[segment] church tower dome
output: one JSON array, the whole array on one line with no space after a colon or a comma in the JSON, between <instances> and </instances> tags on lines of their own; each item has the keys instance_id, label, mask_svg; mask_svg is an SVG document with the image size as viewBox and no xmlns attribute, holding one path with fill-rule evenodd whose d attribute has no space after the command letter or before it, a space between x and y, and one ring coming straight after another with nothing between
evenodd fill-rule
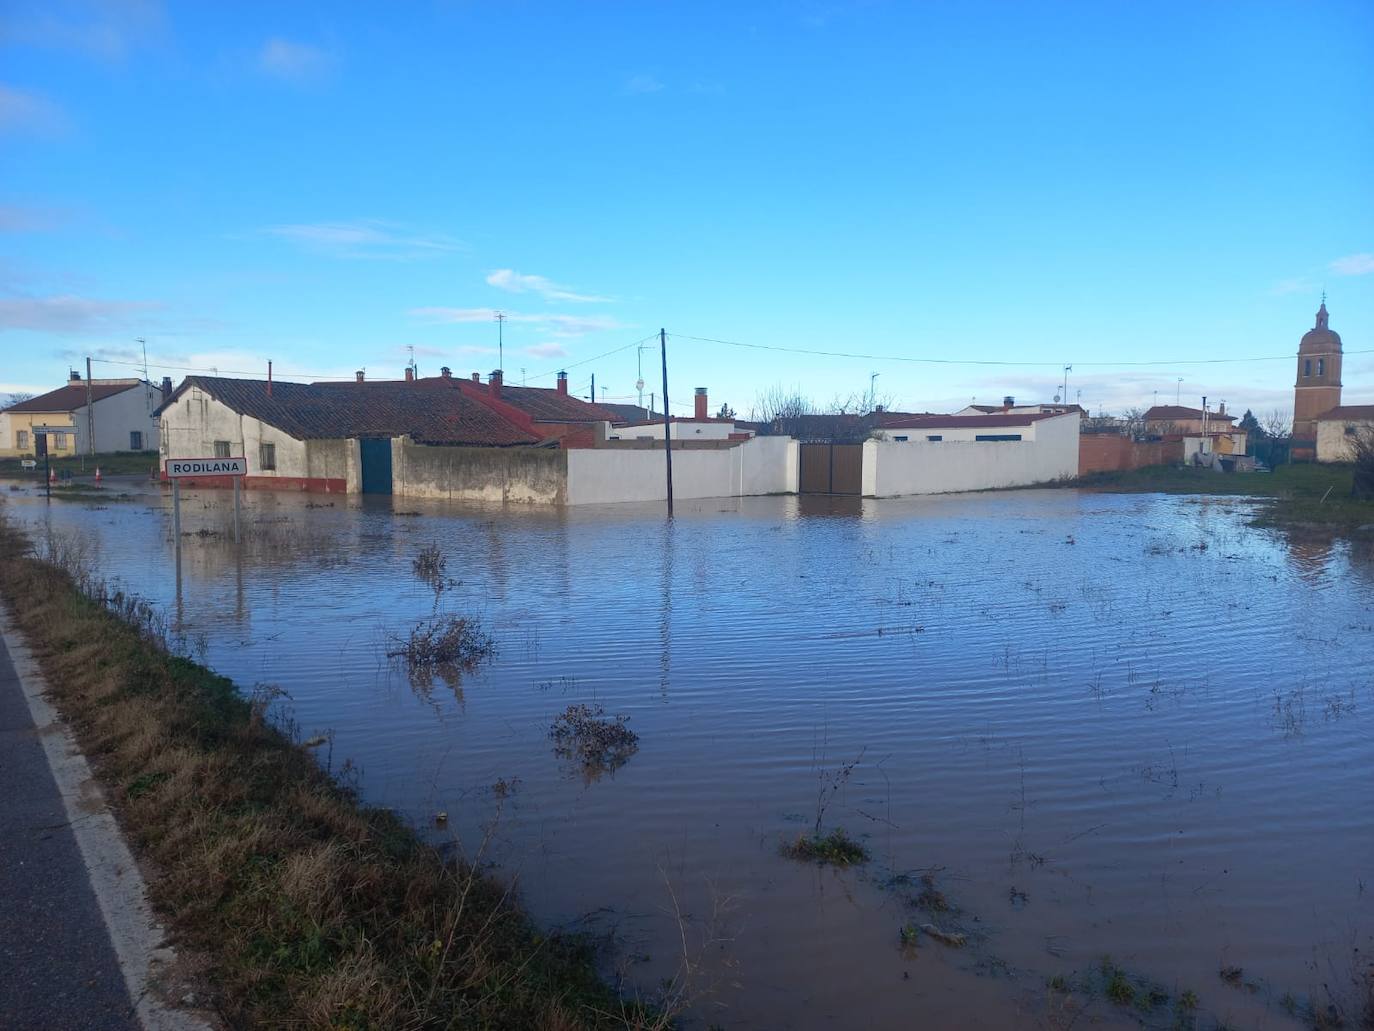
<instances>
[{"instance_id":1,"label":"church tower dome","mask_svg":"<svg viewBox=\"0 0 1374 1031\"><path fill-rule=\"evenodd\" d=\"M1341 404L1341 380L1342 346L1340 336L1329 327L1329 316L1323 295L1314 327L1302 336L1299 346L1295 390L1292 454L1293 459L1315 459L1316 418L1325 412Z\"/></svg>"}]
</instances>

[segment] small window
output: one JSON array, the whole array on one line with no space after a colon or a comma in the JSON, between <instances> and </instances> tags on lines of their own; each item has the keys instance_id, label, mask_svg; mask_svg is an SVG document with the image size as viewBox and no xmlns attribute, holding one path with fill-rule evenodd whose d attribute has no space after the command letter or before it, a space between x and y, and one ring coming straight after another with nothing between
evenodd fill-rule
<instances>
[{"instance_id":1,"label":"small window","mask_svg":"<svg viewBox=\"0 0 1374 1031\"><path fill-rule=\"evenodd\" d=\"M905 435L899 435L894 437L894 441L899 442L907 442L909 439L909 437Z\"/></svg>"},{"instance_id":2,"label":"small window","mask_svg":"<svg viewBox=\"0 0 1374 1031\"><path fill-rule=\"evenodd\" d=\"M213 442L215 458L230 458L230 442L222 440L217 440Z\"/></svg>"},{"instance_id":3,"label":"small window","mask_svg":"<svg viewBox=\"0 0 1374 1031\"><path fill-rule=\"evenodd\" d=\"M1319 358L1317 362L1317 376L1324 376L1324 358Z\"/></svg>"},{"instance_id":4,"label":"small window","mask_svg":"<svg viewBox=\"0 0 1374 1031\"><path fill-rule=\"evenodd\" d=\"M53 433L53 441L54 449L59 450L67 450L67 433Z\"/></svg>"},{"instance_id":5,"label":"small window","mask_svg":"<svg viewBox=\"0 0 1374 1031\"><path fill-rule=\"evenodd\" d=\"M929 442L943 442L943 434L934 434L932 435L927 435L926 440Z\"/></svg>"},{"instance_id":6,"label":"small window","mask_svg":"<svg viewBox=\"0 0 1374 1031\"><path fill-rule=\"evenodd\" d=\"M1305 359L1304 362L1303 375L1305 378L1311 376L1312 368L1312 364L1310 359Z\"/></svg>"},{"instance_id":7,"label":"small window","mask_svg":"<svg viewBox=\"0 0 1374 1031\"><path fill-rule=\"evenodd\" d=\"M130 431L130 451L143 451L143 435L141 431Z\"/></svg>"},{"instance_id":8,"label":"small window","mask_svg":"<svg viewBox=\"0 0 1374 1031\"><path fill-rule=\"evenodd\" d=\"M275 444L271 443L262 443L260 446L260 468L263 470L276 470L275 449Z\"/></svg>"},{"instance_id":9,"label":"small window","mask_svg":"<svg viewBox=\"0 0 1374 1031\"><path fill-rule=\"evenodd\" d=\"M1344 428L1344 435L1354 437L1357 433L1357 427L1353 424L1347 424Z\"/></svg>"},{"instance_id":10,"label":"small window","mask_svg":"<svg viewBox=\"0 0 1374 1031\"><path fill-rule=\"evenodd\" d=\"M25 450L29 447L29 431L16 431L15 439L16 441L16 449Z\"/></svg>"},{"instance_id":11,"label":"small window","mask_svg":"<svg viewBox=\"0 0 1374 1031\"><path fill-rule=\"evenodd\" d=\"M986 434L984 435L976 435L975 440L981 442L1022 441L1022 434Z\"/></svg>"}]
</instances>

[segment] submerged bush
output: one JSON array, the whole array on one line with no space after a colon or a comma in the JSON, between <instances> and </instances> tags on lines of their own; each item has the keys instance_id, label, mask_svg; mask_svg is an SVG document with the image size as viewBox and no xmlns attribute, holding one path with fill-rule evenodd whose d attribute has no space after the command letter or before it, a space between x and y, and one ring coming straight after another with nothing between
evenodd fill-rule
<instances>
[{"instance_id":1,"label":"submerged bush","mask_svg":"<svg viewBox=\"0 0 1374 1031\"><path fill-rule=\"evenodd\" d=\"M411 630L408 638L393 638L394 647L387 652L388 657L403 660L410 670L423 670L441 666L471 668L493 656L496 650L494 639L473 619L445 616L423 622Z\"/></svg>"},{"instance_id":2,"label":"submerged bush","mask_svg":"<svg viewBox=\"0 0 1374 1031\"><path fill-rule=\"evenodd\" d=\"M413 573L422 580L430 581L438 579L445 571L447 560L436 543L432 543L420 550L412 562Z\"/></svg>"},{"instance_id":3,"label":"submerged bush","mask_svg":"<svg viewBox=\"0 0 1374 1031\"><path fill-rule=\"evenodd\" d=\"M607 718L603 707L572 704L552 722L549 736L555 741L555 755L579 762L586 773L611 772L623 765L638 749L638 736L625 725L629 717L623 715Z\"/></svg>"},{"instance_id":4,"label":"submerged bush","mask_svg":"<svg viewBox=\"0 0 1374 1031\"><path fill-rule=\"evenodd\" d=\"M838 828L823 836L817 834L801 835L794 841L782 845L782 853L789 858L839 866L847 866L866 862L870 857L866 848L860 843L851 838L842 828Z\"/></svg>"}]
</instances>

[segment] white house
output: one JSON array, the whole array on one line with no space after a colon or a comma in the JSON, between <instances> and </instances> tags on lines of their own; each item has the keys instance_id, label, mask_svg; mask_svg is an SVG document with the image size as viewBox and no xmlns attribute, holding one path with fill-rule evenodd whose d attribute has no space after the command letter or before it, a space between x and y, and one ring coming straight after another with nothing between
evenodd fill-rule
<instances>
[{"instance_id":1,"label":"white house","mask_svg":"<svg viewBox=\"0 0 1374 1031\"><path fill-rule=\"evenodd\" d=\"M171 388L166 380L162 388L139 379L94 379L86 382L75 371L65 386L11 406L0 413L0 456L22 456L35 454L35 426L63 427L63 431L48 433L49 453L56 456L123 451L156 451L159 446L157 418L153 414L163 400L163 391Z\"/></svg>"},{"instance_id":2,"label":"white house","mask_svg":"<svg viewBox=\"0 0 1374 1031\"><path fill-rule=\"evenodd\" d=\"M1352 442L1360 433L1374 434L1374 405L1352 405L1333 408L1316 417L1316 461L1321 462L1348 462L1354 459Z\"/></svg>"}]
</instances>

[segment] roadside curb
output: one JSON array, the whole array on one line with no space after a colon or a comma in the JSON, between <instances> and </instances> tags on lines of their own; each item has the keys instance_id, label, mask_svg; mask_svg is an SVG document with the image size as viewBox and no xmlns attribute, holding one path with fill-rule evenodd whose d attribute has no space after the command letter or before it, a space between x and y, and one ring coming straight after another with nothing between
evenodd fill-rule
<instances>
[{"instance_id":1,"label":"roadside curb","mask_svg":"<svg viewBox=\"0 0 1374 1031\"><path fill-rule=\"evenodd\" d=\"M171 1007L161 994L177 958L176 950L165 944L166 934L147 901L147 886L85 758L54 706L47 699L47 682L5 607L0 606L0 634L14 667L83 862L138 1019L145 1031L216 1031L220 1023L205 1014Z\"/></svg>"}]
</instances>

